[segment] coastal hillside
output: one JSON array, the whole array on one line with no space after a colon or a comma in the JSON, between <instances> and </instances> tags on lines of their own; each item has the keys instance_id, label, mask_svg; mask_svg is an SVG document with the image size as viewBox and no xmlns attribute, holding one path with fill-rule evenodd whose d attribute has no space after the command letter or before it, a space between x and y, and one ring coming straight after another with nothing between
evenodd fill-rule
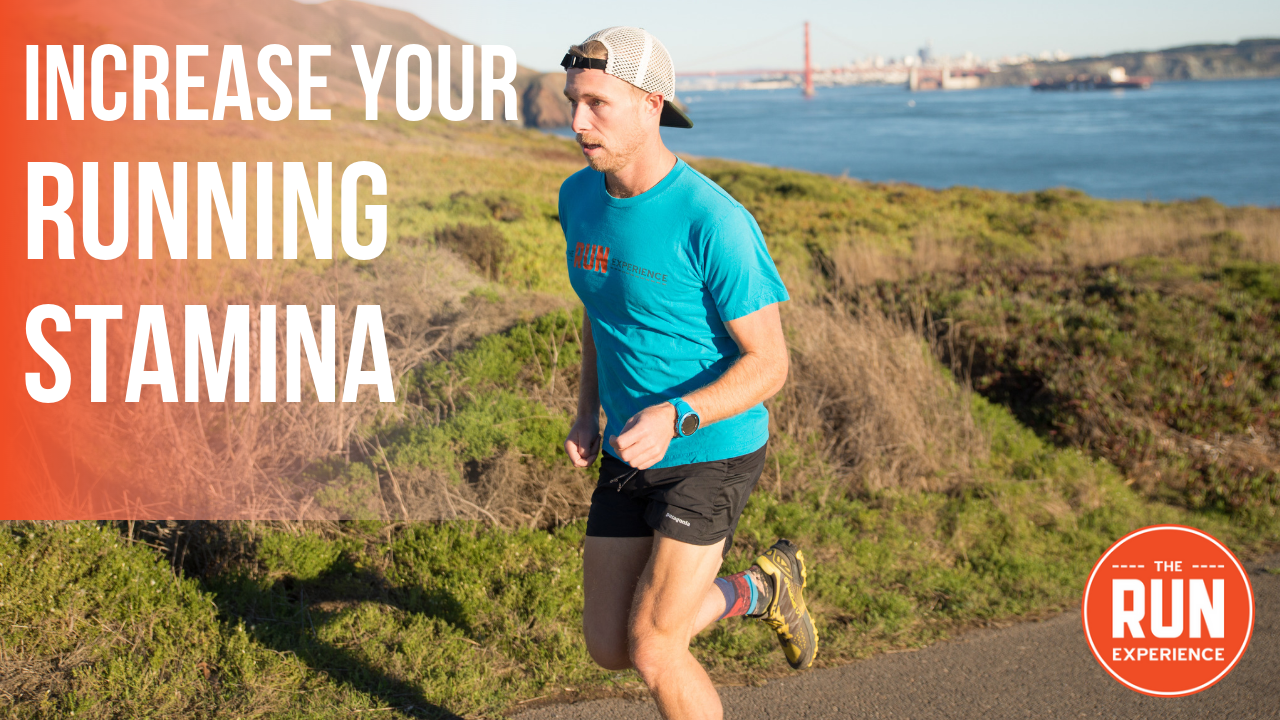
<instances>
[{"instance_id":1,"label":"coastal hillside","mask_svg":"<svg viewBox=\"0 0 1280 720\"><path fill-rule=\"evenodd\" d=\"M1280 38L1245 39L1235 44L1200 44L1153 51L1135 51L1115 53L1101 57L1080 58L1058 62L1037 61L1003 68L1001 72L987 75L983 80L984 86L1028 85L1032 80L1056 80L1082 74L1094 76L1105 75L1113 67L1124 67L1130 76L1148 76L1157 81L1184 80L1210 80L1273 77L1280 75Z\"/></svg>"},{"instance_id":2,"label":"coastal hillside","mask_svg":"<svg viewBox=\"0 0 1280 720\"><path fill-rule=\"evenodd\" d=\"M583 517L596 471L571 468L560 449L577 393L581 311L567 283L556 199L560 181L583 165L573 142L505 124L366 121L358 110L340 108L330 123L277 122L238 136L158 136L156 154L190 152L221 161L283 153L300 161L358 158L378 162L388 173L391 242L379 260L289 264L283 271L213 261L194 268L177 290L153 274L139 279L139 294L176 312L198 287L210 305L334 302L343 326L360 303L383 305L398 402L282 405L257 411L185 402L152 416L145 404L112 422L157 428L145 457L111 459L169 487L198 476L202 507L263 513L233 521L6 524L0 527L0 603L8 622L0 661L0 714L9 717L263 716L500 717L534 702L642 693L638 675L600 671L587 657L580 638ZM818 663L829 666L932 643L967 629L1076 608L1089 567L1116 538L1140 526L1168 521L1203 528L1247 558L1280 545L1280 337L1280 210L1213 203L1103 201L1066 188L1020 193L865 182L721 160L689 159L756 216L793 299L782 308L793 368L785 389L771 401L770 459L743 517L725 570L742 570L780 535L797 541L813 561L808 590L823 642ZM719 683L755 683L792 672L761 624L744 621L719 625L696 640L693 650ZM85 473L105 465L102 458L78 457Z\"/></svg>"}]
</instances>

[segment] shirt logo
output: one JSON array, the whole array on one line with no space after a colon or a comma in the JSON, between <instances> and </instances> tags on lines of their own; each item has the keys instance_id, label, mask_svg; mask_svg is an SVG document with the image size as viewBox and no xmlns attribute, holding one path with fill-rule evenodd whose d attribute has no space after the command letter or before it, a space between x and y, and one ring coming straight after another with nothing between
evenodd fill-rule
<instances>
[{"instance_id":1,"label":"shirt logo","mask_svg":"<svg viewBox=\"0 0 1280 720\"><path fill-rule=\"evenodd\" d=\"M615 257L612 262L612 267L634 277L665 285L668 277L666 273L636 265Z\"/></svg>"},{"instance_id":2,"label":"shirt logo","mask_svg":"<svg viewBox=\"0 0 1280 720\"><path fill-rule=\"evenodd\" d=\"M574 258L574 267L581 269L607 274L609 265L609 247L591 244L577 243Z\"/></svg>"}]
</instances>

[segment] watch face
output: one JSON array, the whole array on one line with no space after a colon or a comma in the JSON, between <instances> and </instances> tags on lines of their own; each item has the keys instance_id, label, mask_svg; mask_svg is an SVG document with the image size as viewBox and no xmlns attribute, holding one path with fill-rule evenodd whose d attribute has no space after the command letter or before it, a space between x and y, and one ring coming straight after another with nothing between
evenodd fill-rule
<instances>
[{"instance_id":1,"label":"watch face","mask_svg":"<svg viewBox=\"0 0 1280 720\"><path fill-rule=\"evenodd\" d=\"M698 428L700 424L700 419L696 414L691 412L684 415L681 420L680 429L682 435L687 436L692 435Z\"/></svg>"}]
</instances>

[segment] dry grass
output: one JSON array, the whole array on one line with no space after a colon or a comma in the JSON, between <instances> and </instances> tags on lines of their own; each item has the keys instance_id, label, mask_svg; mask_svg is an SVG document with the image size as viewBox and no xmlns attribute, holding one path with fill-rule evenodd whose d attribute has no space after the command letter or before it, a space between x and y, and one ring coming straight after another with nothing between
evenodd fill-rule
<instances>
[{"instance_id":1,"label":"dry grass","mask_svg":"<svg viewBox=\"0 0 1280 720\"><path fill-rule=\"evenodd\" d=\"M881 280L895 280L925 272L951 272L963 266L965 257L962 249L949 234L944 222L929 222L915 229L910 238L911 250L906 253L887 250L873 238L865 234L848 238L834 247L828 256L820 256L820 263L825 275L830 278L837 293Z\"/></svg>"},{"instance_id":2,"label":"dry grass","mask_svg":"<svg viewBox=\"0 0 1280 720\"><path fill-rule=\"evenodd\" d=\"M1273 263L1280 262L1280 210L1184 203L1154 209L1135 204L1115 204L1109 217L1073 220L1060 232L1043 231L1038 249L1008 259L1030 267L1097 267L1140 256L1165 256L1195 263L1214 262L1227 257ZM909 230L906 248L888 245L872 232L851 233L832 244L831 250L815 255L819 267L837 294L883 280L900 280L925 273L957 272L995 258L978 249L966 224L941 213Z\"/></svg>"},{"instance_id":3,"label":"dry grass","mask_svg":"<svg viewBox=\"0 0 1280 720\"><path fill-rule=\"evenodd\" d=\"M124 304L126 320L108 324L108 397L123 398L136 326L131 319L139 303L163 305L180 399L185 385L183 318L186 303L207 302L217 350L227 305L250 304L252 323L250 403L209 403L202 388L200 403L162 403L158 388L146 385L138 403L69 404L52 422L51 436L58 438L80 480L78 493L57 500L73 514L99 514L123 517L324 518L327 514L308 501L318 486L308 473L315 462L336 457L347 459L375 454L376 449L365 442L363 431L375 421L392 421L406 410L403 403L381 404L373 387L364 387L356 403L317 403L308 370L303 369L303 403L284 403L286 375L284 305L307 304L319 337L319 305L336 305L336 372L340 395L351 341L349 335L357 304L380 304L397 397L402 399L404 374L427 360L439 360L475 339L507 327L518 317L564 305L559 298L490 290L486 299L471 293L485 285L453 253L431 247L399 248L393 260L374 264L336 263L321 271L305 270L282 274L266 266L201 277L184 274L155 278L136 273L125 283L86 284L86 288L108 287L102 298L81 297L81 301ZM277 403L260 403L258 307L263 304L276 304ZM378 507L384 519L399 518L403 513ZM71 352L68 359L88 361L88 352ZM87 367L72 374L87 378Z\"/></svg>"},{"instance_id":4,"label":"dry grass","mask_svg":"<svg viewBox=\"0 0 1280 720\"><path fill-rule=\"evenodd\" d=\"M1241 258L1265 262L1280 262L1280 213L1222 208L1199 213L1183 212L1145 213L1121 216L1104 223L1077 222L1071 226L1067 240L1061 250L1061 260L1072 267L1105 265L1133 257L1150 255L1173 256L1189 262L1204 263L1214 260L1219 252L1228 251Z\"/></svg>"},{"instance_id":5,"label":"dry grass","mask_svg":"<svg viewBox=\"0 0 1280 720\"><path fill-rule=\"evenodd\" d=\"M822 461L790 476L791 490L807 489L811 473L824 465L844 489L860 493L889 489L945 491L969 480L974 463L987 455L987 442L971 416L968 391L956 384L936 362L918 331L869 308L851 313L834 307L795 303L784 313L792 357L792 371L785 390L772 404L773 417L782 440L818 453Z\"/></svg>"},{"instance_id":6,"label":"dry grass","mask_svg":"<svg viewBox=\"0 0 1280 720\"><path fill-rule=\"evenodd\" d=\"M404 517L413 522L430 522L458 519L476 520L497 526L539 528L556 527L586 515L594 485L593 478L585 473L572 470L567 463L552 465L527 462L515 451L506 450L486 462L470 466L468 482L457 484L439 470L422 467L410 468L401 482L404 488Z\"/></svg>"}]
</instances>

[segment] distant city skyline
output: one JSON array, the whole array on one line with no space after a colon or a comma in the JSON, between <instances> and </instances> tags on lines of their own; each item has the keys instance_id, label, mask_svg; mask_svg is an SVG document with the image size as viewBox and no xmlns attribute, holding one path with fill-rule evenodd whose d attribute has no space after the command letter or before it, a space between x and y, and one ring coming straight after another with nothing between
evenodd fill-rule
<instances>
[{"instance_id":1,"label":"distant city skyline","mask_svg":"<svg viewBox=\"0 0 1280 720\"><path fill-rule=\"evenodd\" d=\"M1110 2L1083 0L1074 3L1034 6L1012 0L975 0L965 3L943 0L918 0L911 3L827 1L770 3L747 0L690 3L671 0L650 0L646 2L540 3L512 0L364 0L379 5L407 10L445 31L475 43L512 46L521 64L542 71L555 69L567 46L608 25L629 24L644 27L661 39L671 53L679 72L765 68L780 69L800 67L802 56L802 22L811 21L814 63L821 66L841 65L867 56L900 57L915 53L930 39L936 55L960 56L967 52L986 58L1061 52L1076 57L1204 43L1233 43L1245 38L1280 36L1280 4L1272 0L1224 0L1211 4L1185 0Z\"/></svg>"}]
</instances>

